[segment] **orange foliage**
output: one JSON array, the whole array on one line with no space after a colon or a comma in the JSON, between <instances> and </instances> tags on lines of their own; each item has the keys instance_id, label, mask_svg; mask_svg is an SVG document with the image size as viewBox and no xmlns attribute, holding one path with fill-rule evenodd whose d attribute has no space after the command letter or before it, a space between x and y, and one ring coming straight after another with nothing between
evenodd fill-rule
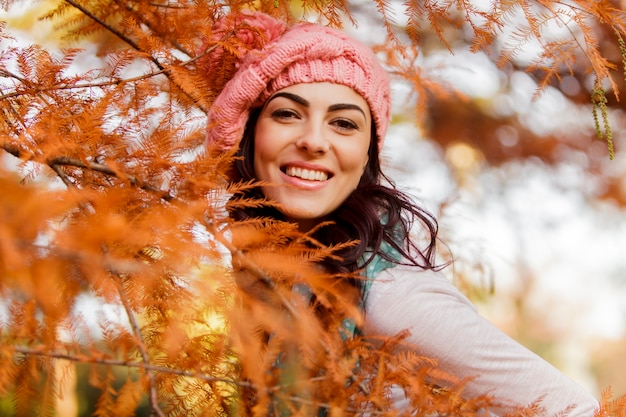
<instances>
[{"instance_id":1,"label":"orange foliage","mask_svg":"<svg viewBox=\"0 0 626 417\"><path fill-rule=\"evenodd\" d=\"M81 68L83 53L79 48L52 52L38 45L15 46L4 28L0 38L7 45L0 54L0 142L4 161L0 171L0 288L2 303L0 358L0 397L13 397L15 416L53 415L60 382L67 377L54 370L57 359L89 366L88 383L100 390L95 416L132 416L142 400L148 402L152 413L159 416L232 415L266 416L268 412L314 415L321 409L333 416L358 414L391 415L389 393L393 389L403 391L416 414L472 416L498 400L491 397L463 398L464 382L440 370L434 360L409 353L394 353L404 337L383 341L380 348L361 338L342 340L343 319L362 320L353 296L337 278L319 272L314 263L341 248L307 244L309 239L288 225L259 221L233 225L223 210L229 196L251 184L228 185L224 179L233 156L204 153L204 116L212 101L234 69L233 57L241 47L232 32L215 41L211 26L220 15L254 5L289 22L297 19L288 1L258 2L168 2L111 0L65 0L45 15L69 41L97 40L101 60L98 68ZM612 76L616 64L605 59L588 20L611 27L619 38L625 33L624 15L607 2L577 1L564 12L549 2L504 1L500 10L480 11L469 2L407 2L409 45L402 45L385 1L375 1L391 41L380 46L394 72L412 82L419 94L419 112L429 108L428 97L442 98L446 90L407 63L429 31L446 44L452 43L449 28L470 24L473 51L490 48L513 9L521 9L527 19L514 35L517 43L503 49L499 61L505 67L527 37L542 39L541 28L547 20L573 19L584 36L565 44L544 42L545 54L528 69L542 77L544 87L558 78L573 60L586 59L585 72L617 88ZM319 14L335 27L351 16L348 2L303 2L306 14ZM601 415L624 415L623 399L612 404L608 394ZM297 284L306 284L317 301L312 310L305 295L292 291ZM78 299L87 295L95 312L85 311ZM229 52L218 57L211 54L217 44ZM534 415L536 405L514 415ZM115 380L120 368L125 376L122 384Z\"/></svg>"}]
</instances>

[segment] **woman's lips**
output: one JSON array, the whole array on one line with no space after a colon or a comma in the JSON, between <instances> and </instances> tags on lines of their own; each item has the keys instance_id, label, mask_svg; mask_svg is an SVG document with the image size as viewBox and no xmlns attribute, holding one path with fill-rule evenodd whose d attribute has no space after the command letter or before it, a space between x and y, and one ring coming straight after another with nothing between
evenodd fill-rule
<instances>
[{"instance_id":1,"label":"woman's lips","mask_svg":"<svg viewBox=\"0 0 626 417\"><path fill-rule=\"evenodd\" d=\"M333 176L332 172L321 166L314 164L299 162L287 164L281 167L282 177L285 182L286 183L297 188L309 190L316 190L324 187Z\"/></svg>"},{"instance_id":2,"label":"woman's lips","mask_svg":"<svg viewBox=\"0 0 626 417\"><path fill-rule=\"evenodd\" d=\"M291 177L295 177L306 180L313 181L326 181L329 176L327 172L319 170L303 168L294 166L287 166L284 171L286 175Z\"/></svg>"}]
</instances>

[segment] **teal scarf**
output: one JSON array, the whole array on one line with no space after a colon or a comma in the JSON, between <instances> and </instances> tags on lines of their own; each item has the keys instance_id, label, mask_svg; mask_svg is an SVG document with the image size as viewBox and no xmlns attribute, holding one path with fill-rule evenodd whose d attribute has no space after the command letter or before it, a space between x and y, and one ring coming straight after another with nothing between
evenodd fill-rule
<instances>
[{"instance_id":1,"label":"teal scarf","mask_svg":"<svg viewBox=\"0 0 626 417\"><path fill-rule=\"evenodd\" d=\"M395 267L401 259L401 255L386 242L382 242L379 251L367 266L362 274L365 279L362 289L362 296L359 306L362 311L364 311L367 297L373 282L376 278L383 270ZM356 324L355 320L351 318L345 318L342 323L342 328L340 329L342 340L349 340L357 336L361 335L361 330ZM312 297L310 289L304 286L296 286L293 290L307 297ZM289 417L290 414L287 408L279 402L276 406L279 411L278 414L281 417ZM317 417L327 417L328 410L325 408L318 408ZM284 369L285 363L283 363L279 355L275 365L280 368ZM396 262L389 261L379 254L381 252L390 255ZM371 251L363 255L363 260L368 259L371 255Z\"/></svg>"},{"instance_id":2,"label":"teal scarf","mask_svg":"<svg viewBox=\"0 0 626 417\"><path fill-rule=\"evenodd\" d=\"M363 312L365 309L365 303L371 287L375 279L383 270L395 267L401 259L401 255L385 241L383 241L380 247L379 251L389 255L397 262L390 261L382 257L379 253L375 254L372 260L365 269L362 274L365 279L362 290L362 297L359 306ZM358 329L354 320L350 318L343 319L342 337L344 341L361 334L360 328ZM371 256L371 252L367 252L363 257Z\"/></svg>"}]
</instances>

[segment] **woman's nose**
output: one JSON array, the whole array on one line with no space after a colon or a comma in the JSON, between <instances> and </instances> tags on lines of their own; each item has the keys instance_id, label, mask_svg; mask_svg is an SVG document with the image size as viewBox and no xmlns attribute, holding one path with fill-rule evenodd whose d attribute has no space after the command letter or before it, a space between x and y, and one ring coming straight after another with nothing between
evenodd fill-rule
<instances>
[{"instance_id":1,"label":"woman's nose","mask_svg":"<svg viewBox=\"0 0 626 417\"><path fill-rule=\"evenodd\" d=\"M311 154L323 154L329 151L330 147L330 144L323 130L323 127L317 126L308 126L300 137L296 143L297 147Z\"/></svg>"}]
</instances>

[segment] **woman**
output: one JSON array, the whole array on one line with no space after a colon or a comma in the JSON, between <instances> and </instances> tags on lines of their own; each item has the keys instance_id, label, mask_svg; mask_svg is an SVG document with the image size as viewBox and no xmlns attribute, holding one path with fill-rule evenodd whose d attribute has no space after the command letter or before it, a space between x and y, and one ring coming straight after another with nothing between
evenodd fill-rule
<instances>
[{"instance_id":1,"label":"woman","mask_svg":"<svg viewBox=\"0 0 626 417\"><path fill-rule=\"evenodd\" d=\"M319 261L323 269L337 273L361 272L368 279L351 281L352 287L358 289L365 312L364 333L369 336L393 336L408 329L407 341L423 355L437 359L441 368L461 378L471 378L464 392L468 397L487 393L505 401L488 411L501 415L517 406L526 406L540 399L546 415L554 415L570 407L568 415L591 417L599 404L590 394L546 362L514 341L478 315L471 303L435 270L436 220L396 189L380 169L379 154L390 118L390 87L387 75L370 49L339 31L307 23L288 27L264 14L243 14L235 22L240 28L249 25L252 29L239 31L237 37L255 47L243 57L238 70L216 99L209 114L208 141L210 147L227 150L239 147L239 158L232 179L245 181L258 180L262 185L245 193L241 198L257 197L271 202L268 206L234 209L231 214L235 219L273 218L290 222L327 246L354 241L359 243L340 249L339 256ZM423 245L416 243L409 233L417 225L425 237ZM228 33L225 26L215 34Z\"/></svg>"}]
</instances>

